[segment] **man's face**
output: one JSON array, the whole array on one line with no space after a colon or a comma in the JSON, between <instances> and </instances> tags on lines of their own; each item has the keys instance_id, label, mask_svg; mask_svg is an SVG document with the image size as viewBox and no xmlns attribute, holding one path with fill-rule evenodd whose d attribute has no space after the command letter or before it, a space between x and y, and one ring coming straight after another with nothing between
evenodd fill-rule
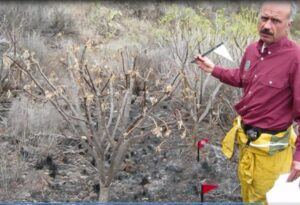
<instances>
[{"instance_id":1,"label":"man's face","mask_svg":"<svg viewBox=\"0 0 300 205\"><path fill-rule=\"evenodd\" d=\"M288 34L291 24L289 17L291 11L291 7L289 3L285 2L267 2L269 3L264 3L261 9L259 17L258 29L261 40L267 44L270 44L277 41L281 38L288 35Z\"/></svg>"}]
</instances>

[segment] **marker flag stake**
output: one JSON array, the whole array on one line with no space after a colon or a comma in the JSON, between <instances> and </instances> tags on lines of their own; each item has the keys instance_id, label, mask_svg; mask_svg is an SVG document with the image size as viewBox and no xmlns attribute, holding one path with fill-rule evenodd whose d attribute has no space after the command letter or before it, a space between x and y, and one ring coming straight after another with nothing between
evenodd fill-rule
<instances>
[{"instance_id":1,"label":"marker flag stake","mask_svg":"<svg viewBox=\"0 0 300 205\"><path fill-rule=\"evenodd\" d=\"M209 140L207 139L209 138L204 138L200 140L197 142L197 160L199 163L200 159L200 149L202 149Z\"/></svg>"},{"instance_id":2,"label":"marker flag stake","mask_svg":"<svg viewBox=\"0 0 300 205\"><path fill-rule=\"evenodd\" d=\"M220 55L225 58L232 62L233 62L233 60L228 51L224 45L223 41L222 43L221 43L214 47L209 50L203 54L202 55L203 57L211 53L211 52L215 52L216 54ZM195 59L190 62L192 63L196 63L196 60Z\"/></svg>"},{"instance_id":3,"label":"marker flag stake","mask_svg":"<svg viewBox=\"0 0 300 205\"><path fill-rule=\"evenodd\" d=\"M203 193L207 193L219 187L217 186L219 185L213 184L202 184L202 189L201 189Z\"/></svg>"},{"instance_id":4,"label":"marker flag stake","mask_svg":"<svg viewBox=\"0 0 300 205\"><path fill-rule=\"evenodd\" d=\"M222 56L232 62L233 62L233 60L228 51L224 45L223 43L222 45L218 47L215 49L214 50L215 53L221 56Z\"/></svg>"},{"instance_id":5,"label":"marker flag stake","mask_svg":"<svg viewBox=\"0 0 300 205\"><path fill-rule=\"evenodd\" d=\"M204 194L209 192L213 190L218 188L218 185L216 184L201 184L201 194L200 192L201 196L201 202L204 202Z\"/></svg>"}]
</instances>

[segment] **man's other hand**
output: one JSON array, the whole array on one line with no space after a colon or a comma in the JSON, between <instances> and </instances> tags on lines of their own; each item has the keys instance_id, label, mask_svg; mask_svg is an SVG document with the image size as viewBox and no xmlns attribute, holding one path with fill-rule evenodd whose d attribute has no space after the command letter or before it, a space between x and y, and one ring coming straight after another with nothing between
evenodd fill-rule
<instances>
[{"instance_id":1,"label":"man's other hand","mask_svg":"<svg viewBox=\"0 0 300 205\"><path fill-rule=\"evenodd\" d=\"M294 161L292 166L290 174L287 180L289 182L291 182L295 180L299 177L300 177L300 162L296 161Z\"/></svg>"},{"instance_id":2,"label":"man's other hand","mask_svg":"<svg viewBox=\"0 0 300 205\"><path fill-rule=\"evenodd\" d=\"M197 64L199 68L208 73L212 73L213 69L214 69L215 65L209 58L201 56L202 55L198 55L194 57L196 58L195 59Z\"/></svg>"}]
</instances>

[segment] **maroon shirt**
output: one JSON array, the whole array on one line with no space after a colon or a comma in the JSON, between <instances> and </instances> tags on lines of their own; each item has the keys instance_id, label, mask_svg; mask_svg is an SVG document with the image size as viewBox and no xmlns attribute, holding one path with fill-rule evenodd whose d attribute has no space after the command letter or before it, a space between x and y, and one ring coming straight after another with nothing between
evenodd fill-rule
<instances>
[{"instance_id":1,"label":"maroon shirt","mask_svg":"<svg viewBox=\"0 0 300 205\"><path fill-rule=\"evenodd\" d=\"M235 109L242 118L245 124L249 124L256 127L271 130L282 130L286 129L295 121L299 126L299 134L300 132L300 46L285 37L276 42L268 46L261 52L263 43L261 40L248 46L243 57L239 68L231 69L226 69L219 66L215 66L212 75L227 84L237 87L243 88L244 93L239 102L235 105ZM300 162L300 136L298 134L296 152L293 159Z\"/></svg>"}]
</instances>

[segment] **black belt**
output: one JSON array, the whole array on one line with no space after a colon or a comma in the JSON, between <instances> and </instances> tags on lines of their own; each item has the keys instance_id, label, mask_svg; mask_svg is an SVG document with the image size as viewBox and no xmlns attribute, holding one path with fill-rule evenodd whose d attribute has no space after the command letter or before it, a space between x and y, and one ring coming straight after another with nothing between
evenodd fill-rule
<instances>
[{"instance_id":1,"label":"black belt","mask_svg":"<svg viewBox=\"0 0 300 205\"><path fill-rule=\"evenodd\" d=\"M248 137L248 141L247 144L248 144L252 141L253 141L257 140L262 133L264 133L274 135L278 134L278 133L286 131L288 129L280 130L272 130L264 129L252 126L252 125L245 124L242 122L241 121L241 126L244 131Z\"/></svg>"},{"instance_id":2,"label":"black belt","mask_svg":"<svg viewBox=\"0 0 300 205\"><path fill-rule=\"evenodd\" d=\"M246 132L248 130L253 129L257 130L261 133L263 133L275 135L281 132L283 132L287 130L288 129L278 130L270 130L261 128L255 127L251 125L245 124L242 122L241 121L241 125L244 131Z\"/></svg>"}]
</instances>

